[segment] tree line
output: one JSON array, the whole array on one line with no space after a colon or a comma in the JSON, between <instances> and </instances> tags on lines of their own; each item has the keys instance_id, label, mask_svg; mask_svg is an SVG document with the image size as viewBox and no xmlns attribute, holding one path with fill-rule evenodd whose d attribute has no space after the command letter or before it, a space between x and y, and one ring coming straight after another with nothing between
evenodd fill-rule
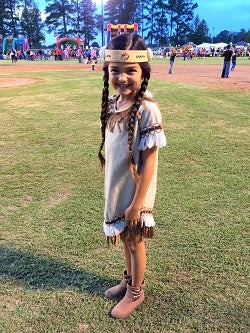
<instances>
[{"instance_id":1,"label":"tree line","mask_svg":"<svg viewBox=\"0 0 250 333\"><path fill-rule=\"evenodd\" d=\"M98 10L96 3L92 0L46 0L47 3L44 14L39 10L34 0L0 0L0 34L4 37L23 35L29 39L30 44L34 47L40 47L44 44L46 32L53 33L59 37L78 35L85 40L85 44L89 46L96 40L98 33L104 35L104 31L108 23L116 24L121 23L126 23L131 24L136 22L139 26L139 32L149 45L161 46L174 45L182 45L190 41L196 44L204 42L218 42L222 41L228 43L243 40L250 43L250 31L242 28L239 32L234 32L225 30L220 32L217 36L211 36L206 21L195 14L195 9L199 6L196 2L192 0L101 0L102 8ZM42 20L42 14L46 17Z\"/></svg>"}]
</instances>

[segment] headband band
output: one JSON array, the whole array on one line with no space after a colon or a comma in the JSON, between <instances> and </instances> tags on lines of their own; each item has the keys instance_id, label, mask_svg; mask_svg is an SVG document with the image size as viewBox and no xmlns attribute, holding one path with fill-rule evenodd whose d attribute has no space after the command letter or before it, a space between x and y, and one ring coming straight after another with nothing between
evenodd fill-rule
<instances>
[{"instance_id":1,"label":"headband band","mask_svg":"<svg viewBox=\"0 0 250 333\"><path fill-rule=\"evenodd\" d=\"M110 50L106 49L105 51L105 55L104 60L108 62L116 62L131 63L146 62L150 61L148 50Z\"/></svg>"}]
</instances>

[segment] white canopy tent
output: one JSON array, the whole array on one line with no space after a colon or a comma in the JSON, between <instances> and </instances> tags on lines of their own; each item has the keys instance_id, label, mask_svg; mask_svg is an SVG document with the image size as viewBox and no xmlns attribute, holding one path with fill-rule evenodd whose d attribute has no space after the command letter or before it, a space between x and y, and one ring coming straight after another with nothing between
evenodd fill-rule
<instances>
[{"instance_id":1,"label":"white canopy tent","mask_svg":"<svg viewBox=\"0 0 250 333\"><path fill-rule=\"evenodd\" d=\"M220 43L213 44L215 48L224 48L229 44L225 43L222 42Z\"/></svg>"},{"instance_id":2,"label":"white canopy tent","mask_svg":"<svg viewBox=\"0 0 250 333\"><path fill-rule=\"evenodd\" d=\"M203 43L198 45L197 44L197 48L201 48L208 49L211 47L212 47L213 44L209 43Z\"/></svg>"},{"instance_id":3,"label":"white canopy tent","mask_svg":"<svg viewBox=\"0 0 250 333\"><path fill-rule=\"evenodd\" d=\"M203 48L207 50L212 48L219 49L217 48L223 49L229 44L221 42L219 43L204 43L197 45L197 48Z\"/></svg>"}]
</instances>

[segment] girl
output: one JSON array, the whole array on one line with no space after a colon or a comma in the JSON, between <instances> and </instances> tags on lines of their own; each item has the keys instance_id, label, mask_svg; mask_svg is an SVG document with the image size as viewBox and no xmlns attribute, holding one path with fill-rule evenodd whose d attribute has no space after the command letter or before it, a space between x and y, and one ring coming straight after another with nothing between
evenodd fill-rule
<instances>
[{"instance_id":1,"label":"girl","mask_svg":"<svg viewBox=\"0 0 250 333\"><path fill-rule=\"evenodd\" d=\"M147 48L143 39L138 34L123 34L112 39L106 49L103 68L104 72L103 80L104 84L102 96L101 127L102 141L100 146L99 157L102 165L105 169L105 211L104 230L108 241L118 245L120 238L123 243L125 262L125 269L122 281L117 285L107 290L104 295L109 299L124 298L110 311L113 318L124 318L131 314L144 300L144 275L146 264L146 255L144 237L152 237L155 223L152 212L156 190L156 184L158 157L158 148L166 145L166 139L161 125L162 119L158 106L147 90L148 82L150 78L150 67L148 63L151 55ZM117 93L109 99L109 81ZM105 157L101 154L104 146L105 150Z\"/></svg>"}]
</instances>

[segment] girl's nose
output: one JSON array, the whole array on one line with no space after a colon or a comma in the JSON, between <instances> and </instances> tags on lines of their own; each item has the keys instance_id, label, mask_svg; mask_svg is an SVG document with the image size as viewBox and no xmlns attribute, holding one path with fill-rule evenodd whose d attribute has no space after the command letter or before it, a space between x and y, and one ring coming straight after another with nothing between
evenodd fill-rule
<instances>
[{"instance_id":1,"label":"girl's nose","mask_svg":"<svg viewBox=\"0 0 250 333\"><path fill-rule=\"evenodd\" d=\"M120 73L119 78L118 77L119 81L123 82L127 80L127 77L125 73Z\"/></svg>"}]
</instances>

